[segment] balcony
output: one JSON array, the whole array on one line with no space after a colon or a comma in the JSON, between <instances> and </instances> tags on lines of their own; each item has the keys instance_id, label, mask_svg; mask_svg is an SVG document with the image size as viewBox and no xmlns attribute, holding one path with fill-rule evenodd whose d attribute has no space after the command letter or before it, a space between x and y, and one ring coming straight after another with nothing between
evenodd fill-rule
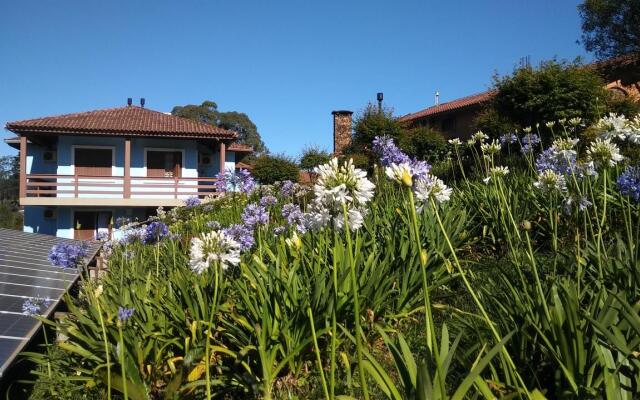
<instances>
[{"instance_id":1,"label":"balcony","mask_svg":"<svg viewBox=\"0 0 640 400\"><path fill-rule=\"evenodd\" d=\"M215 186L216 178L210 177L139 177L105 176L59 175L43 174L26 174L25 181L24 197L20 199L22 205L65 206L144 206L154 207L161 206L178 206L183 204L185 199L194 196L201 198L219 195Z\"/></svg>"}]
</instances>

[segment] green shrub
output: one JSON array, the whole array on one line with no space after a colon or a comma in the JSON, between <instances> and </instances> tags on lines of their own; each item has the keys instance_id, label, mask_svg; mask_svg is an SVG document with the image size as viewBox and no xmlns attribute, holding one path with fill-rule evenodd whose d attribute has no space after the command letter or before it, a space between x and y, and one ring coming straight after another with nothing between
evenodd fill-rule
<instances>
[{"instance_id":1,"label":"green shrub","mask_svg":"<svg viewBox=\"0 0 640 400\"><path fill-rule=\"evenodd\" d=\"M299 163L300 169L310 172L316 167L323 164L327 163L331 157L329 153L317 147L309 147L304 149Z\"/></svg>"},{"instance_id":2,"label":"green shrub","mask_svg":"<svg viewBox=\"0 0 640 400\"><path fill-rule=\"evenodd\" d=\"M296 163L290 158L284 155L264 155L257 158L254 163L254 166L251 172L260 183L265 184L271 184L279 181L290 180L294 182L298 181L300 173L300 170Z\"/></svg>"}]
</instances>

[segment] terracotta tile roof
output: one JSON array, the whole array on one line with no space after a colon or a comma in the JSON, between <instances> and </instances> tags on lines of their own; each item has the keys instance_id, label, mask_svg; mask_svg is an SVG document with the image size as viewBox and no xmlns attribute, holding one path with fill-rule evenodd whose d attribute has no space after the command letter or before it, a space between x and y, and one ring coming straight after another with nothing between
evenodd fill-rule
<instances>
[{"instance_id":1,"label":"terracotta tile roof","mask_svg":"<svg viewBox=\"0 0 640 400\"><path fill-rule=\"evenodd\" d=\"M587 67L592 67L598 70L605 70L613 68L617 68L631 66L636 66L640 65L640 51L635 53L631 53L611 58L605 60L597 61L587 65Z\"/></svg>"},{"instance_id":2,"label":"terracotta tile roof","mask_svg":"<svg viewBox=\"0 0 640 400\"><path fill-rule=\"evenodd\" d=\"M239 143L232 143L228 148L229 151L240 152L252 153L253 151L253 147L251 146Z\"/></svg>"},{"instance_id":3,"label":"terracotta tile roof","mask_svg":"<svg viewBox=\"0 0 640 400\"><path fill-rule=\"evenodd\" d=\"M155 136L198 138L209 138L232 139L237 137L237 133L207 124L136 106L106 109L26 120L11 122L6 123L6 129L16 133L76 134L108 135Z\"/></svg>"},{"instance_id":4,"label":"terracotta tile roof","mask_svg":"<svg viewBox=\"0 0 640 400\"><path fill-rule=\"evenodd\" d=\"M483 103L493 98L496 93L496 90L489 90L484 92L465 97L427 108L417 112L405 115L399 118L399 121L410 121L429 116L433 116L442 113L452 111L471 106Z\"/></svg>"}]
</instances>

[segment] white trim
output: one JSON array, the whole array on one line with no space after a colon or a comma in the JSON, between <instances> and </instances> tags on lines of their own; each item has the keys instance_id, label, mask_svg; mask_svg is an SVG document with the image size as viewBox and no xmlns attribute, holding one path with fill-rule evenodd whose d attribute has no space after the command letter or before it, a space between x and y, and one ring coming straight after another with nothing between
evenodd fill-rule
<instances>
[{"instance_id":1,"label":"white trim","mask_svg":"<svg viewBox=\"0 0 640 400\"><path fill-rule=\"evenodd\" d=\"M112 153L112 157L111 176L114 177L114 169L118 167L116 167L116 146L89 145L72 145L71 158L71 163L72 175L75 175L75 152L77 148L82 149L110 149Z\"/></svg>"},{"instance_id":2,"label":"white trim","mask_svg":"<svg viewBox=\"0 0 640 400\"><path fill-rule=\"evenodd\" d=\"M185 167L185 149L173 148L166 148L148 147L144 147L143 168L144 177L146 178L148 177L147 168L147 151L168 152L178 152L178 151L182 153L181 167L181 171L180 178L184 176L187 169Z\"/></svg>"}]
</instances>

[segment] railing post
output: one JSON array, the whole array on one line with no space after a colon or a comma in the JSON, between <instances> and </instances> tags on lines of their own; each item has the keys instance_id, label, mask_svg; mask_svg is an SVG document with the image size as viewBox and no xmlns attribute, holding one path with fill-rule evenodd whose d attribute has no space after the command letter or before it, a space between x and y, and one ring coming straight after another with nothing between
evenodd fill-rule
<instances>
[{"instance_id":1,"label":"railing post","mask_svg":"<svg viewBox=\"0 0 640 400\"><path fill-rule=\"evenodd\" d=\"M123 198L131 198L131 174L130 170L131 166L131 140L130 136L125 138L124 159L124 167Z\"/></svg>"},{"instance_id":2,"label":"railing post","mask_svg":"<svg viewBox=\"0 0 640 400\"><path fill-rule=\"evenodd\" d=\"M26 196L27 176L26 178L27 172L26 170L27 166L27 137L21 134L20 139L20 155L19 163L20 161L19 194L19 199L25 198Z\"/></svg>"},{"instance_id":3,"label":"railing post","mask_svg":"<svg viewBox=\"0 0 640 400\"><path fill-rule=\"evenodd\" d=\"M77 198L79 197L79 190L78 175L76 174L74 174L74 197Z\"/></svg>"},{"instance_id":4,"label":"railing post","mask_svg":"<svg viewBox=\"0 0 640 400\"><path fill-rule=\"evenodd\" d=\"M177 199L178 197L178 178L176 177L174 177L174 198Z\"/></svg>"}]
</instances>

